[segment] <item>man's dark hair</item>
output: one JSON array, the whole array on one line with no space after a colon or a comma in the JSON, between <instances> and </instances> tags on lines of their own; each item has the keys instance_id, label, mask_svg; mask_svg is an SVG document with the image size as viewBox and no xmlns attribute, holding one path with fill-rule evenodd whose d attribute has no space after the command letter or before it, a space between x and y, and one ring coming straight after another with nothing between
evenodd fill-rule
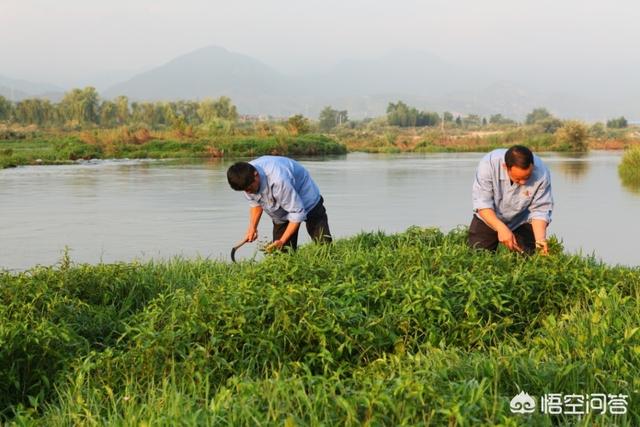
<instances>
[{"instance_id":1,"label":"man's dark hair","mask_svg":"<svg viewBox=\"0 0 640 427\"><path fill-rule=\"evenodd\" d=\"M237 162L230 166L227 172L227 177L230 187L237 191L244 191L253 183L256 170L254 166L246 162Z\"/></svg>"},{"instance_id":2,"label":"man's dark hair","mask_svg":"<svg viewBox=\"0 0 640 427\"><path fill-rule=\"evenodd\" d=\"M505 154L505 163L508 169L510 169L514 166L524 169L528 169L534 162L533 154L530 149L524 146L520 145L516 145L509 148Z\"/></svg>"}]
</instances>

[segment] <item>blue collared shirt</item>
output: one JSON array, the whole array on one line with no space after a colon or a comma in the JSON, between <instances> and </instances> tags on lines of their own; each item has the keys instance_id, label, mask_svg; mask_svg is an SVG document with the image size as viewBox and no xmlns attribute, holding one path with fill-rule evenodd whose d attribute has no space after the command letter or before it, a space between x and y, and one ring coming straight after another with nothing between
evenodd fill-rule
<instances>
[{"instance_id":1,"label":"blue collared shirt","mask_svg":"<svg viewBox=\"0 0 640 427\"><path fill-rule=\"evenodd\" d=\"M498 218L507 225L513 231L521 225L534 219L539 219L550 223L554 203L551 188L551 182L549 170L538 156L534 155L534 169L528 181L524 185L512 184L507 172L504 159L507 149L497 149L485 155L478 165L473 185L472 194L473 209L479 219L478 210L488 208L494 209Z\"/></svg>"},{"instance_id":2,"label":"blue collared shirt","mask_svg":"<svg viewBox=\"0 0 640 427\"><path fill-rule=\"evenodd\" d=\"M299 223L305 221L307 213L320 201L320 192L318 187L304 167L294 160L285 157L275 156L263 156L249 162L255 167L260 177L260 187L256 194L244 192L252 207L260 206L276 223L293 222Z\"/></svg>"}]
</instances>

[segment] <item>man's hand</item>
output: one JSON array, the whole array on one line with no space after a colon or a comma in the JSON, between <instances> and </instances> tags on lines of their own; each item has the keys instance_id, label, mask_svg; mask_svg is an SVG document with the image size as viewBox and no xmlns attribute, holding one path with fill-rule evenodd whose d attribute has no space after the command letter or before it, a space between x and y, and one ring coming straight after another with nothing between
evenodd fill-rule
<instances>
[{"instance_id":1,"label":"man's hand","mask_svg":"<svg viewBox=\"0 0 640 427\"><path fill-rule=\"evenodd\" d=\"M549 255L548 247L548 243L547 240L537 240L536 243L536 247L541 255L545 256Z\"/></svg>"},{"instance_id":2,"label":"man's hand","mask_svg":"<svg viewBox=\"0 0 640 427\"><path fill-rule=\"evenodd\" d=\"M514 251L521 252L523 251L517 242L516 237L508 227L504 226L499 228L498 233L498 240L508 248L509 250Z\"/></svg>"},{"instance_id":3,"label":"man's hand","mask_svg":"<svg viewBox=\"0 0 640 427\"><path fill-rule=\"evenodd\" d=\"M531 222L536 243L536 248L540 254L545 256L549 254L548 249L548 245L546 237L546 232L548 224L545 220L537 219L533 219Z\"/></svg>"},{"instance_id":4,"label":"man's hand","mask_svg":"<svg viewBox=\"0 0 640 427\"><path fill-rule=\"evenodd\" d=\"M287 242L285 242L281 240L274 240L265 250L266 252L270 252L276 250L281 250L285 244Z\"/></svg>"},{"instance_id":5,"label":"man's hand","mask_svg":"<svg viewBox=\"0 0 640 427\"><path fill-rule=\"evenodd\" d=\"M515 236L505 223L502 222L496 215L494 209L488 208L478 210L478 213L487 225L497 232L499 242L505 245L511 251L523 252L522 248L518 244Z\"/></svg>"},{"instance_id":6,"label":"man's hand","mask_svg":"<svg viewBox=\"0 0 640 427\"><path fill-rule=\"evenodd\" d=\"M258 236L258 233L256 228L254 228L250 227L247 231L245 237L244 236L245 241L250 242L252 242L256 240Z\"/></svg>"},{"instance_id":7,"label":"man's hand","mask_svg":"<svg viewBox=\"0 0 640 427\"><path fill-rule=\"evenodd\" d=\"M257 233L258 226L263 210L260 206L255 206L250 208L249 215L249 225L247 231L245 235L245 240L248 242L252 242L256 240L258 236L258 231Z\"/></svg>"}]
</instances>

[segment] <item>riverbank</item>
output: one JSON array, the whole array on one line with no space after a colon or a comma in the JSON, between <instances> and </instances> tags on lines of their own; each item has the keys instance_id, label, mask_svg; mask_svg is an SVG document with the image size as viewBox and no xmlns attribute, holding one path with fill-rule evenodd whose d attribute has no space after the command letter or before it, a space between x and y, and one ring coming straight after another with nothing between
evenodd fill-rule
<instances>
[{"instance_id":1,"label":"riverbank","mask_svg":"<svg viewBox=\"0 0 640 427\"><path fill-rule=\"evenodd\" d=\"M155 134L147 132L138 132L125 137L108 138L97 135L47 135L16 140L0 140L0 168L4 168L25 165L36 165L69 164L78 160L101 159L124 159L212 158L225 157L237 158L264 155L307 156L337 154L344 154L348 151L345 146L323 135L307 135L278 137L229 137L212 140L199 138L178 138L166 139L171 135Z\"/></svg>"},{"instance_id":2,"label":"riverbank","mask_svg":"<svg viewBox=\"0 0 640 427\"><path fill-rule=\"evenodd\" d=\"M400 425L468 425L577 423L576 415L524 414L512 414L509 401L523 390L537 399L547 393L578 394L606 393L627 395L627 416L587 414L580 422L637 426L640 382L640 312L637 305L640 294L640 270L603 265L590 258L563 254L560 245L554 241L551 256L526 258L504 252L493 254L471 251L465 244L466 230L445 234L433 229L413 228L398 234L364 233L328 246L304 245L296 254L271 256L258 263L231 264L207 261L74 265L65 257L57 267L40 267L21 274L0 274L0 377L0 413L4 420L26 425L117 424Z\"/></svg>"},{"instance_id":3,"label":"riverbank","mask_svg":"<svg viewBox=\"0 0 640 427\"><path fill-rule=\"evenodd\" d=\"M384 127L373 131L349 129L343 129L331 136L345 145L349 151L359 151L373 153L399 153L406 152L427 153L450 152L487 152L497 148L503 148L518 144L527 146L536 152L575 152L589 150L620 150L640 145L640 131L632 129L612 132L608 135L597 137L585 135L580 144L573 143L560 135L541 132L536 126L521 126L517 127L497 127L491 130L480 131L476 130L425 128L403 129L395 127Z\"/></svg>"},{"instance_id":4,"label":"riverbank","mask_svg":"<svg viewBox=\"0 0 640 427\"><path fill-rule=\"evenodd\" d=\"M114 159L221 158L246 158L269 154L291 156L316 156L342 154L349 152L389 153L484 152L517 144L527 145L534 151L574 152L576 147L553 134L541 133L533 127L525 127L486 131L468 131L457 129L403 129L396 127L383 127L372 131L366 130L343 129L336 133L326 134L297 134L284 131L278 134L247 134L213 136L165 131L149 131L143 128L135 130L126 128L73 132L49 132L34 130L5 131L0 141L0 168L30 165L70 164L78 160L99 159ZM592 149L623 149L633 146L640 146L640 133L632 130L625 133L619 132L605 138L589 138L584 147Z\"/></svg>"}]
</instances>

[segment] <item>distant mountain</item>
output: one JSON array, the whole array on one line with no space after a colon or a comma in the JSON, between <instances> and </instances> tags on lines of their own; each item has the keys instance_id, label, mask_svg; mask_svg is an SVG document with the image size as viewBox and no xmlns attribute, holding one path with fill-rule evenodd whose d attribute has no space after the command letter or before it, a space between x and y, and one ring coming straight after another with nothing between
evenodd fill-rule
<instances>
[{"instance_id":1,"label":"distant mountain","mask_svg":"<svg viewBox=\"0 0 640 427\"><path fill-rule=\"evenodd\" d=\"M307 78L307 85L313 92L338 96L372 96L384 94L423 96L436 97L457 90L470 90L478 88L495 80L480 70L475 70L448 63L436 56L426 52L416 51L394 50L378 58L366 60L354 60L344 61L338 64L330 71L322 75L313 76L313 81Z\"/></svg>"},{"instance_id":2,"label":"distant mountain","mask_svg":"<svg viewBox=\"0 0 640 427\"><path fill-rule=\"evenodd\" d=\"M282 75L270 67L248 56L230 52L220 47L209 46L181 56L161 66L137 75L125 82L113 86L104 92L105 97L110 98L120 95L125 95L135 100L166 100L189 99L195 100L210 97L229 96L243 113L267 113L277 111L282 99L288 95L295 93L286 76Z\"/></svg>"},{"instance_id":3,"label":"distant mountain","mask_svg":"<svg viewBox=\"0 0 640 427\"><path fill-rule=\"evenodd\" d=\"M123 94L134 100L158 100L201 99L209 97L229 96L243 113L256 114L288 115L298 113L314 116L326 105L334 105L338 102L357 105L351 115L358 117L383 114L388 102L419 96L435 98L444 95L447 91L476 88L490 81L489 77L480 72L449 64L435 56L424 52L394 51L379 58L368 60L354 60L341 62L327 72L297 76L286 76L258 60L214 46L209 46L181 56L161 66L135 76L129 80L111 87L102 94L109 99Z\"/></svg>"},{"instance_id":4,"label":"distant mountain","mask_svg":"<svg viewBox=\"0 0 640 427\"><path fill-rule=\"evenodd\" d=\"M17 101L33 97L49 99L55 101L61 99L64 89L54 85L45 83L36 83L24 80L10 78L4 76L0 76L0 95L10 100Z\"/></svg>"},{"instance_id":5,"label":"distant mountain","mask_svg":"<svg viewBox=\"0 0 640 427\"><path fill-rule=\"evenodd\" d=\"M1 96L9 100L15 101L19 101L29 97L28 93L18 90L17 90L12 87L8 87L0 85L0 96Z\"/></svg>"},{"instance_id":6,"label":"distant mountain","mask_svg":"<svg viewBox=\"0 0 640 427\"><path fill-rule=\"evenodd\" d=\"M200 99L227 96L231 98L241 113L271 115L283 117L298 113L315 118L325 105L348 110L350 117L357 118L383 115L388 103L402 100L418 108L439 112L450 111L462 114L474 113L486 116L499 113L521 121L533 108L543 106L559 116L598 120L618 114L640 115L636 99L631 94L607 99L595 93L545 92L529 88L524 84L502 81L480 69L450 63L430 53L411 51L393 51L374 59L343 61L326 71L295 76L288 76L253 58L214 46L209 46L178 57L171 61L111 87L102 94L109 99L122 94L133 100L157 100Z\"/></svg>"}]
</instances>

